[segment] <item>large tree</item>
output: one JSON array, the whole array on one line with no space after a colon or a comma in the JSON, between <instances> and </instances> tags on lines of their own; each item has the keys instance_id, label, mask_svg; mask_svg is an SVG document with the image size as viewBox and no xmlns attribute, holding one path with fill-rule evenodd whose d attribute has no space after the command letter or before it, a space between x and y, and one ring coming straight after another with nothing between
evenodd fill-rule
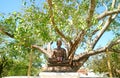
<instances>
[{"instance_id":1,"label":"large tree","mask_svg":"<svg viewBox=\"0 0 120 78\"><path fill-rule=\"evenodd\" d=\"M118 34L119 34L120 27L119 24L119 17L120 9L119 0L110 0L109 2L106 0L84 0L77 0L73 1L71 0L67 0L61 1L63 0L58 1L54 0L47 0L46 6L45 13L49 15L50 19L49 19L50 21L48 26L55 31L56 35L57 36L58 36L62 39L65 44L67 50L68 56L67 58L71 61L70 66L72 67L73 71L77 71L89 58L90 56L98 54L106 51L107 48L109 51L113 51L113 46L119 44L120 42L120 38L118 35L116 40L111 40L111 42L108 42L108 44L104 46L97 48L96 49L96 45L97 43L105 32L114 31ZM32 46L35 48L37 48L50 58L51 53L50 50L49 46L47 50L36 45ZM82 52L83 54L79 53L81 54L76 55L76 50L80 47L84 47L84 51ZM120 52L120 50L117 50L113 52ZM51 35L53 34L51 33L50 33Z\"/></svg>"},{"instance_id":2,"label":"large tree","mask_svg":"<svg viewBox=\"0 0 120 78\"><path fill-rule=\"evenodd\" d=\"M34 47L39 49L42 53L46 55L46 57L51 58L52 53L51 51L50 44L47 48L47 51L44 47L47 42L56 40L57 38L61 38L63 41L65 45L68 54L67 59L69 59L70 65L73 70L71 71L76 71L88 60L90 56L98 54L106 51L107 48L110 52L120 52L119 48L118 50L113 49L114 45L118 45L120 42L120 35L119 37L120 31L119 33L120 28L119 23L120 23L119 18L120 9L119 0L73 0L58 0L60 1L54 0L49 0L45 1L44 8L43 6L41 10L36 4L37 1L33 0L33 2L30 7L26 5L26 1L25 4L27 9L22 14L20 13L14 13L10 15L14 15L14 19L11 21L12 16L7 19L3 19L3 20L7 20L3 22L1 22L1 25L0 32L10 37L15 39L17 44L14 47L20 51L24 46L27 50L28 48L27 53L31 53L29 52L34 50L30 46L34 44ZM117 38L111 38L112 40L107 45L100 47L97 48L96 45L102 36L105 32L111 32L111 31L118 35ZM84 50L83 52L78 52L76 56L76 53L78 48L80 48ZM6 21L7 21L7 24L6 25Z\"/></svg>"}]
</instances>

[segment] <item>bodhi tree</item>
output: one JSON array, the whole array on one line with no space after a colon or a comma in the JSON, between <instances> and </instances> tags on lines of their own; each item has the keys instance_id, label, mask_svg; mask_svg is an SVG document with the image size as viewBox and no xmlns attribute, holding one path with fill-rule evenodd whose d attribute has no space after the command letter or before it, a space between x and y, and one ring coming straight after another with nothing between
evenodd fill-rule
<instances>
[{"instance_id":1,"label":"bodhi tree","mask_svg":"<svg viewBox=\"0 0 120 78\"><path fill-rule=\"evenodd\" d=\"M19 13L11 14L11 16L7 19L3 19L3 20L7 20L7 25L6 22L0 22L0 32L14 39L15 39L15 43L13 51L17 49L17 53L22 53L25 55L29 54L34 55L32 54L38 55L38 51L32 49L35 48L39 49L41 53L45 54L46 58L51 58L52 54L52 51L50 46L51 44L50 42L48 46L47 45L47 49L46 49L42 47L46 46L45 44L51 41L55 41L57 38L61 38L64 43L64 44L69 62L68 65L72 69L68 71L76 71L93 55L100 54L98 53L106 52L106 48L107 49L111 52L120 52L120 50L118 49L113 48L114 46L119 45L120 41L120 35L119 37L120 31L119 33L120 28L119 24L120 24L119 18L120 14L120 9L119 0L109 0L58 0L60 1L54 0L49 0L45 1L44 7L41 9L36 4L37 1L33 0L29 0L34 2L31 6L27 6L24 11L24 13ZM107 32L115 32L112 34L117 34L117 38L110 38L114 40L112 40L105 45L97 48L96 45L102 36L102 35ZM31 68L32 61L31 60L29 68ZM82 52L79 52L79 48L82 49ZM25 51L20 49L24 48L26 50ZM15 19L11 22L12 18L14 18ZM32 46L34 48L31 48L31 44Z\"/></svg>"},{"instance_id":2,"label":"bodhi tree","mask_svg":"<svg viewBox=\"0 0 120 78\"><path fill-rule=\"evenodd\" d=\"M45 14L48 14L49 18L49 22L47 25L49 29L50 27L52 31L50 33L51 36L60 37L63 41L65 43L64 47L65 45L68 54L67 59L69 59L69 64L72 69L72 71L77 71L91 56L104 52L106 52L106 48L107 49L112 52L114 46L119 44L120 43L120 39L119 32L120 28L119 23L120 23L119 19L120 7L119 0L78 0L62 0L58 1L54 0L47 0L45 6ZM103 34L107 32L111 32L112 31L115 33L113 34L118 34L117 38L112 40L109 42L104 46L97 48L96 45L101 38ZM51 58L52 53L51 52L50 45L48 45L47 50L39 46L35 45L33 45L33 47L38 49L43 53L49 58ZM79 47L84 49L84 51L76 54L77 51L76 51ZM120 50L117 50L113 52L120 52Z\"/></svg>"}]
</instances>

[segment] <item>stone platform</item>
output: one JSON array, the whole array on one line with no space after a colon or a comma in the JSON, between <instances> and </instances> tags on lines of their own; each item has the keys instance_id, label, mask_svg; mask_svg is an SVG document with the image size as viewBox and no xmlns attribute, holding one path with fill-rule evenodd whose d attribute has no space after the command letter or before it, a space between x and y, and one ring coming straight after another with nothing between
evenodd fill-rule
<instances>
[{"instance_id":1,"label":"stone platform","mask_svg":"<svg viewBox=\"0 0 120 78\"><path fill-rule=\"evenodd\" d=\"M73 72L42 72L40 73L39 74L40 78L80 78L80 77L79 73Z\"/></svg>"},{"instance_id":2,"label":"stone platform","mask_svg":"<svg viewBox=\"0 0 120 78\"><path fill-rule=\"evenodd\" d=\"M47 67L43 67L42 70L44 72L72 72L73 71L71 67L69 66L51 66Z\"/></svg>"}]
</instances>

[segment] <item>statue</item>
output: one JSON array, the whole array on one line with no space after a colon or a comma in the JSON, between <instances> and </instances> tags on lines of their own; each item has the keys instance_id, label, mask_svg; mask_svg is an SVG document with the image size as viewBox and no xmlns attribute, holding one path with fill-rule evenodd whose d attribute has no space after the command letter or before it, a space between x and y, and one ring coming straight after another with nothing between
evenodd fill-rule
<instances>
[{"instance_id":1,"label":"statue","mask_svg":"<svg viewBox=\"0 0 120 78\"><path fill-rule=\"evenodd\" d=\"M54 72L58 71L56 72L72 71L71 64L69 64L70 61L67 57L66 50L65 49L61 47L62 43L61 39L60 41L59 39L56 44L57 44L57 48L56 48L52 50L50 49L50 45L53 43L49 43L48 47L47 48L47 49L42 48L36 45L32 45L33 48L37 48L38 49L45 54L48 58L47 57L47 62L48 62L46 67L44 67L42 71L43 71L47 72L45 71L50 72Z\"/></svg>"},{"instance_id":2,"label":"statue","mask_svg":"<svg viewBox=\"0 0 120 78\"><path fill-rule=\"evenodd\" d=\"M62 42L63 41L59 40L57 42L57 49L56 47L53 51L52 58L49 59L49 62L52 63L63 63L66 59L67 55L66 57L66 50L63 48L61 48Z\"/></svg>"}]
</instances>

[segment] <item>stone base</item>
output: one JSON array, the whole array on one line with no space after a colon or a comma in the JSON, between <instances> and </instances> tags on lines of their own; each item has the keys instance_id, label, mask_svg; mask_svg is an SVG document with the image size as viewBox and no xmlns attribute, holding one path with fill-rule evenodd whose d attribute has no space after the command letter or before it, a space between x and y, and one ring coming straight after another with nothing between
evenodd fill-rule
<instances>
[{"instance_id":1,"label":"stone base","mask_svg":"<svg viewBox=\"0 0 120 78\"><path fill-rule=\"evenodd\" d=\"M54 72L43 72L39 73L40 78L80 78L80 77L79 73L73 72L58 72L60 73Z\"/></svg>"},{"instance_id":2,"label":"stone base","mask_svg":"<svg viewBox=\"0 0 120 78\"><path fill-rule=\"evenodd\" d=\"M72 68L69 66L50 66L48 67L44 67L42 71L45 72L72 72Z\"/></svg>"}]
</instances>

